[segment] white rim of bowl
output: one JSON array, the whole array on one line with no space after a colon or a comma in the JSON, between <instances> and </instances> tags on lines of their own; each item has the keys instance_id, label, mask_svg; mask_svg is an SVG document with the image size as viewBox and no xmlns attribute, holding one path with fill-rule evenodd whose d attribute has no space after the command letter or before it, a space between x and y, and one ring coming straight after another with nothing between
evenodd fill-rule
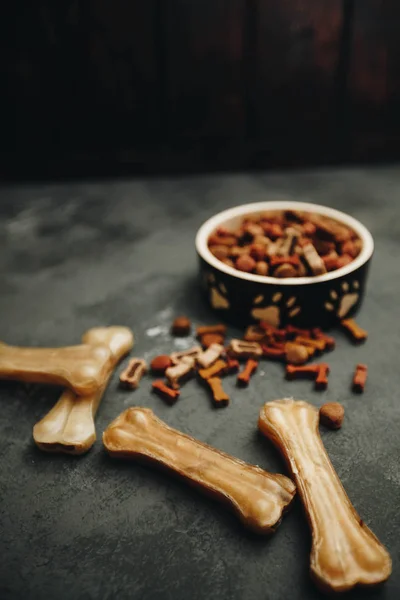
<instances>
[{"instance_id":1,"label":"white rim of bowl","mask_svg":"<svg viewBox=\"0 0 400 600\"><path fill-rule=\"evenodd\" d=\"M267 201L240 205L221 212L208 219L200 228L197 233L195 243L198 254L208 263L220 271L243 280L264 283L284 285L304 285L328 281L339 278L354 271L367 262L372 255L374 248L373 238L367 228L354 218L347 214L329 207L307 202L283 201ZM207 242L210 235L214 230L228 220L237 217L249 215L253 213L275 210L289 210L287 209L299 210L316 213L333 218L354 230L362 240L363 247L359 255L349 264L341 268L323 275L291 278L279 278L243 272L226 265L215 257L208 248Z\"/></svg>"}]
</instances>

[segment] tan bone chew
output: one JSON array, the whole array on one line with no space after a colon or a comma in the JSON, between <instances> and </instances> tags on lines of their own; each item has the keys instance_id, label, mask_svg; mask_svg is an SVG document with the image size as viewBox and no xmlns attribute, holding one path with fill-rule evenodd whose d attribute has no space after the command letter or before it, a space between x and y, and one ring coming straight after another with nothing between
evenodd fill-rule
<instances>
[{"instance_id":1,"label":"tan bone chew","mask_svg":"<svg viewBox=\"0 0 400 600\"><path fill-rule=\"evenodd\" d=\"M145 360L137 358L133 358L129 361L128 365L120 375L120 381L123 386L133 389L137 389L139 387L140 381L142 377L147 371L147 365Z\"/></svg>"},{"instance_id":2,"label":"tan bone chew","mask_svg":"<svg viewBox=\"0 0 400 600\"><path fill-rule=\"evenodd\" d=\"M228 355L234 358L245 360L252 358L256 359L261 357L263 353L261 345L257 342L253 342L245 341L237 339L232 339L227 349Z\"/></svg>"},{"instance_id":3,"label":"tan bone chew","mask_svg":"<svg viewBox=\"0 0 400 600\"><path fill-rule=\"evenodd\" d=\"M94 419L98 407L113 371L118 362L131 350L134 341L132 331L125 327L109 327L95 328L88 331L83 335L82 342L90 344L96 344L103 343L109 348L112 358L106 378L101 386L92 394L84 397L76 396L71 390L65 390L56 404L43 419L34 426L33 433L34 441L40 449L50 452L62 452L72 454L83 454L91 448L96 439Z\"/></svg>"},{"instance_id":4,"label":"tan bone chew","mask_svg":"<svg viewBox=\"0 0 400 600\"><path fill-rule=\"evenodd\" d=\"M160 467L177 475L199 490L231 507L245 526L260 534L269 534L278 526L283 514L289 507L295 495L295 487L291 480L281 474L271 474L257 467L230 456L168 426L156 417L150 409L142 408L129 408L112 422L103 434L103 442L108 452L112 456L137 460Z\"/></svg>"},{"instance_id":5,"label":"tan bone chew","mask_svg":"<svg viewBox=\"0 0 400 600\"><path fill-rule=\"evenodd\" d=\"M319 255L314 246L310 243L303 246L303 255L306 261L312 272L315 276L320 275L326 273L326 268L324 263L322 259Z\"/></svg>"},{"instance_id":6,"label":"tan bone chew","mask_svg":"<svg viewBox=\"0 0 400 600\"><path fill-rule=\"evenodd\" d=\"M180 383L183 379L187 378L194 373L195 359L185 355L177 365L174 365L166 369L165 375L170 385L173 389L178 389Z\"/></svg>"},{"instance_id":7,"label":"tan bone chew","mask_svg":"<svg viewBox=\"0 0 400 600\"><path fill-rule=\"evenodd\" d=\"M212 344L207 350L197 357L197 361L200 366L204 368L207 368L213 364L217 360L218 360L225 350L224 346L220 344Z\"/></svg>"},{"instance_id":8,"label":"tan bone chew","mask_svg":"<svg viewBox=\"0 0 400 600\"><path fill-rule=\"evenodd\" d=\"M0 343L0 379L9 379L35 383L45 383L64 386L70 388L79 395L85 395L93 393L106 379L111 359L110 350L104 345L92 345L84 344L77 346L54 348L42 348L16 347Z\"/></svg>"},{"instance_id":9,"label":"tan bone chew","mask_svg":"<svg viewBox=\"0 0 400 600\"><path fill-rule=\"evenodd\" d=\"M177 352L173 352L170 356L172 363L176 365L177 364L185 357L188 357L193 358L196 360L199 355L203 352L202 347L198 345L191 348L187 350Z\"/></svg>"},{"instance_id":10,"label":"tan bone chew","mask_svg":"<svg viewBox=\"0 0 400 600\"><path fill-rule=\"evenodd\" d=\"M259 418L259 428L280 450L286 460L295 480L311 528L312 538L312 547L310 559L311 573L317 584L326 591L344 592L358 585L374 585L384 581L391 575L391 560L387 551L360 518L350 501L324 448L318 429L319 414L317 409L308 403L291 399L283 399L267 403L261 410Z\"/></svg>"}]
</instances>

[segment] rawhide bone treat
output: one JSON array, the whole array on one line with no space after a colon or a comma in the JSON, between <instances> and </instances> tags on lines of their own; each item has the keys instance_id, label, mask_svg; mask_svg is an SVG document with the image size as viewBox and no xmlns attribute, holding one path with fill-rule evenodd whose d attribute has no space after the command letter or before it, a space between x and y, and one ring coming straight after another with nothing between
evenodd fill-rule
<instances>
[{"instance_id":1,"label":"rawhide bone treat","mask_svg":"<svg viewBox=\"0 0 400 600\"><path fill-rule=\"evenodd\" d=\"M311 574L317 585L325 591L343 592L351 589L357 585L371 586L385 581L391 575L391 559L386 549L360 518L350 501L324 448L318 429L319 415L317 409L306 402L289 399L270 401L261 409L258 425L261 432L269 438L283 455L290 469L298 489L312 533L312 547L310 559Z\"/></svg>"},{"instance_id":2,"label":"rawhide bone treat","mask_svg":"<svg viewBox=\"0 0 400 600\"><path fill-rule=\"evenodd\" d=\"M244 368L237 376L237 382L238 386L242 386L243 387L248 386L251 376L256 372L258 365L258 361L252 359L248 359Z\"/></svg>"},{"instance_id":3,"label":"rawhide bone treat","mask_svg":"<svg viewBox=\"0 0 400 600\"><path fill-rule=\"evenodd\" d=\"M122 386L127 388L134 389L138 388L142 377L147 371L147 365L145 360L138 358L133 358L129 361L128 365L120 375L120 382Z\"/></svg>"},{"instance_id":4,"label":"rawhide bone treat","mask_svg":"<svg viewBox=\"0 0 400 600\"><path fill-rule=\"evenodd\" d=\"M207 368L213 364L223 353L224 355L225 350L224 346L220 344L212 344L209 348L197 357L197 362L202 368Z\"/></svg>"},{"instance_id":5,"label":"rawhide bone treat","mask_svg":"<svg viewBox=\"0 0 400 600\"><path fill-rule=\"evenodd\" d=\"M352 262L362 250L362 242L355 232L332 218L310 212L302 212L297 221L293 220L289 211L281 211L277 210L264 214L245 216L235 229L219 228L208 237L208 249L220 261L242 272L278 278L316 276L336 270ZM217 232L223 230L227 233L223 235Z\"/></svg>"},{"instance_id":6,"label":"rawhide bone treat","mask_svg":"<svg viewBox=\"0 0 400 600\"><path fill-rule=\"evenodd\" d=\"M222 380L218 377L211 377L206 380L206 384L207 383L211 392L214 406L218 408L227 406L229 404L230 398L228 394L224 390L222 384Z\"/></svg>"},{"instance_id":7,"label":"rawhide bone treat","mask_svg":"<svg viewBox=\"0 0 400 600\"><path fill-rule=\"evenodd\" d=\"M368 373L368 369L367 365L363 364L357 364L353 378L352 384L352 388L354 392L359 393L363 393L365 388Z\"/></svg>"},{"instance_id":8,"label":"rawhide bone treat","mask_svg":"<svg viewBox=\"0 0 400 600\"><path fill-rule=\"evenodd\" d=\"M230 456L170 427L156 417L150 409L142 408L129 408L112 422L103 434L103 442L106 449L111 456L149 463L175 474L194 487L230 507L238 516L245 526L260 534L270 534L279 524L283 514L290 506L295 495L295 487L291 480L281 474L271 474L257 467Z\"/></svg>"},{"instance_id":9,"label":"rawhide bone treat","mask_svg":"<svg viewBox=\"0 0 400 600\"><path fill-rule=\"evenodd\" d=\"M96 439L94 420L97 410L113 371L118 363L133 347L134 339L132 331L125 327L114 326L94 328L87 331L82 338L83 343L93 345L104 344L109 350L111 357L105 379L99 387L92 394L81 397L70 390L65 390L58 401L45 417L33 427L33 437L36 444L41 450L52 452L61 452L71 454L82 454L88 451L93 445Z\"/></svg>"},{"instance_id":10,"label":"rawhide bone treat","mask_svg":"<svg viewBox=\"0 0 400 600\"><path fill-rule=\"evenodd\" d=\"M352 319L345 319L340 322L341 327L344 329L351 339L353 341L356 343L360 343L364 342L367 338L368 334L365 330L358 326L356 322Z\"/></svg>"},{"instance_id":11,"label":"rawhide bone treat","mask_svg":"<svg viewBox=\"0 0 400 600\"><path fill-rule=\"evenodd\" d=\"M179 389L173 389L165 384L162 380L157 380L152 383L152 390L169 404L171 405L174 404L179 397L180 393Z\"/></svg>"},{"instance_id":12,"label":"rawhide bone treat","mask_svg":"<svg viewBox=\"0 0 400 600\"><path fill-rule=\"evenodd\" d=\"M0 343L0 379L8 379L34 383L40 383L58 385L69 388L79 395L88 395L94 392L107 378L112 360L109 348L103 344L90 345L84 344L77 346L54 348L40 348L16 347Z\"/></svg>"},{"instance_id":13,"label":"rawhide bone treat","mask_svg":"<svg viewBox=\"0 0 400 600\"><path fill-rule=\"evenodd\" d=\"M165 375L170 385L174 389L178 389L182 381L187 380L190 376L194 374L195 360L194 358L187 356L183 357L179 363L170 367L165 371Z\"/></svg>"},{"instance_id":14,"label":"rawhide bone treat","mask_svg":"<svg viewBox=\"0 0 400 600\"><path fill-rule=\"evenodd\" d=\"M261 345L256 342L250 342L238 339L232 339L227 349L227 352L230 357L235 358L239 360L247 360L248 358L252 358L256 359L261 357L263 355L263 351Z\"/></svg>"},{"instance_id":15,"label":"rawhide bone treat","mask_svg":"<svg viewBox=\"0 0 400 600\"><path fill-rule=\"evenodd\" d=\"M195 346L187 350L177 352L173 352L170 356L170 358L173 364L178 364L185 357L193 358L197 361L198 356L202 354L203 350L202 350L201 346Z\"/></svg>"}]
</instances>

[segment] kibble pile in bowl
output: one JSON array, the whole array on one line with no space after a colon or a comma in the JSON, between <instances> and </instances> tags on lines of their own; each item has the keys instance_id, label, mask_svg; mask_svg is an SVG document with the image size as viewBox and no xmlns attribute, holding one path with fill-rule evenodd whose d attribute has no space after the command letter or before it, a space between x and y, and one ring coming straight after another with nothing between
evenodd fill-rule
<instances>
[{"instance_id":1,"label":"kibble pile in bowl","mask_svg":"<svg viewBox=\"0 0 400 600\"><path fill-rule=\"evenodd\" d=\"M207 242L210 252L223 263L242 272L279 278L318 276L336 270L349 264L358 256L362 249L362 240L351 228L329 217L314 213L295 210L283 210L279 211L269 211L259 215L245 216L237 228L218 227L209 237Z\"/></svg>"}]
</instances>

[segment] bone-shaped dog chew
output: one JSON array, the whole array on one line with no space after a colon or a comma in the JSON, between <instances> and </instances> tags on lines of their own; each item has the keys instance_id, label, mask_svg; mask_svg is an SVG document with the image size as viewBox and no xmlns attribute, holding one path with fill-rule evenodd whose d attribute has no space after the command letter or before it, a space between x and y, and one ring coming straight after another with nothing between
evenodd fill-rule
<instances>
[{"instance_id":1,"label":"bone-shaped dog chew","mask_svg":"<svg viewBox=\"0 0 400 600\"><path fill-rule=\"evenodd\" d=\"M312 532L311 573L317 584L324 589L340 592L348 590L357 585L373 585L385 581L391 573L391 559L385 548L359 517L349 499L331 463L321 440L318 429L318 410L306 402L283 399L265 404L260 413L259 428L274 443L284 456L291 470L300 494Z\"/></svg>"},{"instance_id":2,"label":"bone-shaped dog chew","mask_svg":"<svg viewBox=\"0 0 400 600\"><path fill-rule=\"evenodd\" d=\"M106 328L94 328L84 334L82 341L87 344L104 344L108 347L112 357L110 361L106 378L101 386L92 395L81 397L77 396L70 390L65 390L56 404L43 419L34 426L33 433L34 441L40 449L50 452L62 452L72 454L83 454L91 448L96 439L94 417L113 370L122 357L130 351L133 346L133 335L130 329L123 327L110 327Z\"/></svg>"},{"instance_id":3,"label":"bone-shaped dog chew","mask_svg":"<svg viewBox=\"0 0 400 600\"><path fill-rule=\"evenodd\" d=\"M93 393L106 379L111 361L111 352L105 345L90 345L84 344L77 346L54 348L27 348L12 346L0 343L0 379L9 379L35 383L48 383L68 387L74 390L78 395L85 395Z\"/></svg>"},{"instance_id":4,"label":"bone-shaped dog chew","mask_svg":"<svg viewBox=\"0 0 400 600\"><path fill-rule=\"evenodd\" d=\"M287 510L295 495L296 488L291 480L281 474L271 474L257 467L245 463L171 428L156 417L150 409L142 408L130 408L124 412L111 423L103 435L103 442L110 455L123 458L129 458L151 463L175 473L192 485L211 496L231 506L245 525L256 532L264 534L272 532L280 522L283 512Z\"/></svg>"}]
</instances>

